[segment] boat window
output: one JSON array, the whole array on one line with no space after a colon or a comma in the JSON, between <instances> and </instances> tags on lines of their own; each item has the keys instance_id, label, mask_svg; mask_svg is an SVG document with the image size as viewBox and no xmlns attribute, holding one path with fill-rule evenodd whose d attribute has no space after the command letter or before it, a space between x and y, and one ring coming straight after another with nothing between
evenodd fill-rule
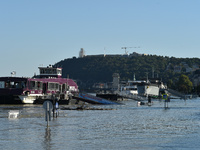
<instances>
[{"instance_id":1,"label":"boat window","mask_svg":"<svg viewBox=\"0 0 200 150\"><path fill-rule=\"evenodd\" d=\"M1 82L0 83L0 88L25 88L26 86L26 82L24 81L6 81L8 82L3 81Z\"/></svg>"},{"instance_id":2,"label":"boat window","mask_svg":"<svg viewBox=\"0 0 200 150\"><path fill-rule=\"evenodd\" d=\"M21 88L21 83L19 82L15 82L14 85L15 88Z\"/></svg>"},{"instance_id":3,"label":"boat window","mask_svg":"<svg viewBox=\"0 0 200 150\"><path fill-rule=\"evenodd\" d=\"M5 88L5 82L4 81L0 81L0 88Z\"/></svg>"},{"instance_id":4,"label":"boat window","mask_svg":"<svg viewBox=\"0 0 200 150\"><path fill-rule=\"evenodd\" d=\"M10 82L10 86L11 88L15 88L15 86L14 82Z\"/></svg>"},{"instance_id":5,"label":"boat window","mask_svg":"<svg viewBox=\"0 0 200 150\"><path fill-rule=\"evenodd\" d=\"M54 90L54 83L48 83L48 89L50 90Z\"/></svg>"},{"instance_id":6,"label":"boat window","mask_svg":"<svg viewBox=\"0 0 200 150\"><path fill-rule=\"evenodd\" d=\"M40 69L40 74L44 74L44 69Z\"/></svg>"},{"instance_id":7,"label":"boat window","mask_svg":"<svg viewBox=\"0 0 200 150\"><path fill-rule=\"evenodd\" d=\"M21 82L21 88L25 88L26 86L26 82Z\"/></svg>"},{"instance_id":8,"label":"boat window","mask_svg":"<svg viewBox=\"0 0 200 150\"><path fill-rule=\"evenodd\" d=\"M8 80L5 84L5 88L10 88L10 82Z\"/></svg>"},{"instance_id":9,"label":"boat window","mask_svg":"<svg viewBox=\"0 0 200 150\"><path fill-rule=\"evenodd\" d=\"M53 69L53 74L56 74L56 69Z\"/></svg>"},{"instance_id":10,"label":"boat window","mask_svg":"<svg viewBox=\"0 0 200 150\"><path fill-rule=\"evenodd\" d=\"M45 73L48 74L49 74L49 69L45 69Z\"/></svg>"},{"instance_id":11,"label":"boat window","mask_svg":"<svg viewBox=\"0 0 200 150\"><path fill-rule=\"evenodd\" d=\"M62 92L66 91L65 90L65 84L63 84L62 87Z\"/></svg>"},{"instance_id":12,"label":"boat window","mask_svg":"<svg viewBox=\"0 0 200 150\"><path fill-rule=\"evenodd\" d=\"M48 89L50 90L54 90L59 91L59 84L57 83L48 83Z\"/></svg>"},{"instance_id":13,"label":"boat window","mask_svg":"<svg viewBox=\"0 0 200 150\"><path fill-rule=\"evenodd\" d=\"M30 81L30 89L35 89L36 86L35 81Z\"/></svg>"},{"instance_id":14,"label":"boat window","mask_svg":"<svg viewBox=\"0 0 200 150\"><path fill-rule=\"evenodd\" d=\"M37 88L38 90L42 90L43 89L43 85L42 82L37 82Z\"/></svg>"},{"instance_id":15,"label":"boat window","mask_svg":"<svg viewBox=\"0 0 200 150\"><path fill-rule=\"evenodd\" d=\"M61 70L57 70L57 74L61 74Z\"/></svg>"},{"instance_id":16,"label":"boat window","mask_svg":"<svg viewBox=\"0 0 200 150\"><path fill-rule=\"evenodd\" d=\"M130 88L130 90L137 90L137 88Z\"/></svg>"},{"instance_id":17,"label":"boat window","mask_svg":"<svg viewBox=\"0 0 200 150\"><path fill-rule=\"evenodd\" d=\"M55 89L58 90L59 90L59 85L57 83Z\"/></svg>"}]
</instances>

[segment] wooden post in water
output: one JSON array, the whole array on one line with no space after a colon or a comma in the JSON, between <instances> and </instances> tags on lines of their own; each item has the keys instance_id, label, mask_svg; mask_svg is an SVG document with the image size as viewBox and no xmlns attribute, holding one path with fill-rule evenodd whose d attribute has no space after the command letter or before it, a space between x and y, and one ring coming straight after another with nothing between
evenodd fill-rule
<instances>
[{"instance_id":1,"label":"wooden post in water","mask_svg":"<svg viewBox=\"0 0 200 150\"><path fill-rule=\"evenodd\" d=\"M51 119L50 116L51 116L49 110L49 103L47 103L46 116L47 126L49 126L49 120Z\"/></svg>"}]
</instances>

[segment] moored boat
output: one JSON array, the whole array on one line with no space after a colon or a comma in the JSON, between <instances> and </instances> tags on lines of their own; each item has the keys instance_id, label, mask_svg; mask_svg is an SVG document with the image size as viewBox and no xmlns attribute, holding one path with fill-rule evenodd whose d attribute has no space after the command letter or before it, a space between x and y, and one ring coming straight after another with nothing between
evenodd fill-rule
<instances>
[{"instance_id":1,"label":"moored boat","mask_svg":"<svg viewBox=\"0 0 200 150\"><path fill-rule=\"evenodd\" d=\"M138 93L137 84L141 82L142 81L128 81L125 85L121 85L121 91L120 91L122 95L126 95L124 94L129 95L137 95Z\"/></svg>"},{"instance_id":2,"label":"moored boat","mask_svg":"<svg viewBox=\"0 0 200 150\"><path fill-rule=\"evenodd\" d=\"M54 95L58 95L59 100L67 100L72 96L78 94L79 90L77 84L71 79L66 78L62 78L62 68L55 68L51 66L47 66L49 67L39 67L40 73L41 74L32 78L14 77L0 77L0 103L3 104L27 104L34 103L36 100L41 99L51 99L53 94Z\"/></svg>"}]
</instances>

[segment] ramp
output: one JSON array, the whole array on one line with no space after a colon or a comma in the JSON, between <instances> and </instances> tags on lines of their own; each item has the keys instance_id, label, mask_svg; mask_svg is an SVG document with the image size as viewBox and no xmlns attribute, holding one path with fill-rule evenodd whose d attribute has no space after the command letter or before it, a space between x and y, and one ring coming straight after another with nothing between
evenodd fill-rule
<instances>
[{"instance_id":1,"label":"ramp","mask_svg":"<svg viewBox=\"0 0 200 150\"><path fill-rule=\"evenodd\" d=\"M179 97L183 99L187 99L186 98L185 94L179 92L171 89L165 89L169 94Z\"/></svg>"},{"instance_id":2,"label":"ramp","mask_svg":"<svg viewBox=\"0 0 200 150\"><path fill-rule=\"evenodd\" d=\"M119 104L119 103L111 101L101 98L87 94L80 93L78 96L73 96L73 98L74 98L78 100L79 100L93 104L97 104L110 105L114 105Z\"/></svg>"}]
</instances>

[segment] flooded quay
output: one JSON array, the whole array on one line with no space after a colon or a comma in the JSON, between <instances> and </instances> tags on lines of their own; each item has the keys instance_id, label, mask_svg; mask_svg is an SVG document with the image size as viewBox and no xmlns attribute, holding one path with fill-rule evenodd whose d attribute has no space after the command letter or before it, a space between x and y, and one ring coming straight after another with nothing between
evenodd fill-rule
<instances>
[{"instance_id":1,"label":"flooded quay","mask_svg":"<svg viewBox=\"0 0 200 150\"><path fill-rule=\"evenodd\" d=\"M164 101L154 100L152 106L137 106L137 102L132 100L123 101L123 105L93 105L89 106L98 109L86 110L63 109L59 110L59 117L51 120L48 128L45 119L45 113L42 105L0 105L0 150L9 150L27 149L34 150L38 149L51 150L60 150L67 149L71 150L106 149L112 150L121 149L158 150L162 149L167 150L176 149L200 149L200 98L187 100L174 99L173 98L169 104L169 108L164 109ZM19 117L15 118L8 118L8 113L12 110L19 111Z\"/></svg>"}]
</instances>

